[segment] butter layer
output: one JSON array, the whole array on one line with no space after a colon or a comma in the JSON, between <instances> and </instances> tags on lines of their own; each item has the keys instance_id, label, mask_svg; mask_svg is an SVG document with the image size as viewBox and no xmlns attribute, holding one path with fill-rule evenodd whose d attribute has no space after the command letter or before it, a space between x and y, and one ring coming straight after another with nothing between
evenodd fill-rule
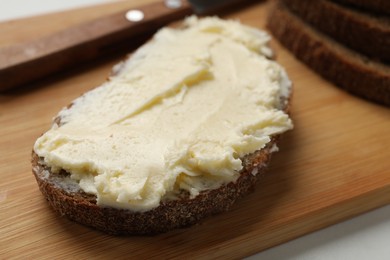
<instances>
[{"instance_id":1,"label":"butter layer","mask_svg":"<svg viewBox=\"0 0 390 260\"><path fill-rule=\"evenodd\" d=\"M72 179L77 180L83 191L97 195L97 205L144 211L157 207L164 196L178 189L188 190L193 197L207 189L214 188L237 179L242 168L242 157L262 148L271 140L271 136L292 129L292 124L287 114L280 110L282 97L288 95L291 85L283 69L276 63L266 58L273 53L267 46L270 37L265 33L233 21L226 21L213 17L199 19L191 16L185 23L186 27L179 29L165 28L159 31L151 41L142 47L129 59L115 68L116 73L105 84L90 91L74 101L70 108L64 108L58 115L61 119L61 125L56 124L36 141L34 150L55 173L62 168L70 173Z\"/></svg>"}]
</instances>

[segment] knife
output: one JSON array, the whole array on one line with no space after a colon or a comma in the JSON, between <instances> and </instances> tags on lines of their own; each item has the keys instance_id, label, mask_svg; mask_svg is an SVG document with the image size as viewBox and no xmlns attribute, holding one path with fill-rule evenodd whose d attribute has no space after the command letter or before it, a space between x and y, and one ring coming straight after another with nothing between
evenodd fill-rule
<instances>
[{"instance_id":1,"label":"knife","mask_svg":"<svg viewBox=\"0 0 390 260\"><path fill-rule=\"evenodd\" d=\"M162 2L158 2L123 11L80 24L41 38L37 38L32 41L0 48L0 91L7 90L42 78L46 76L86 61L104 53L107 48L127 39L146 33L151 33L163 26L169 23L182 18L193 13L200 15L205 15L224 7L243 1L235 0L166 0Z\"/></svg>"}]
</instances>

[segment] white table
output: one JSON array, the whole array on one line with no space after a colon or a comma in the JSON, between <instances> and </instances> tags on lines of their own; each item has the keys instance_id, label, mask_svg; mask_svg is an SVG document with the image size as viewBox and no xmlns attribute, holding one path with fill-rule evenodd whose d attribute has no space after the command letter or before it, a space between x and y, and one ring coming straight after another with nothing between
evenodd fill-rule
<instances>
[{"instance_id":1,"label":"white table","mask_svg":"<svg viewBox=\"0 0 390 260\"><path fill-rule=\"evenodd\" d=\"M390 205L363 215L302 237L281 245L262 252L247 259L260 259L265 260L272 259L286 259L315 260L330 259L334 260L343 259L364 260L368 259L373 260L386 260L390 259ZM4 21L29 16L90 5L110 2L110 0L11 0L0 0L0 21Z\"/></svg>"}]
</instances>

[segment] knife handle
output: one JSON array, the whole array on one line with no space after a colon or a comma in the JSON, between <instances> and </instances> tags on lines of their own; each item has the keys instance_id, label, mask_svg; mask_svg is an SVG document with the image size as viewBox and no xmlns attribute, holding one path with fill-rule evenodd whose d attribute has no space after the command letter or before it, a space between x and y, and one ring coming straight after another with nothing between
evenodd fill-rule
<instances>
[{"instance_id":1,"label":"knife handle","mask_svg":"<svg viewBox=\"0 0 390 260\"><path fill-rule=\"evenodd\" d=\"M192 10L188 2L181 0L181 7L168 7L164 2L160 2L149 4L96 19L55 33L32 41L0 48L0 92L35 80L70 67L81 62L89 60L103 53L108 47L127 39L145 33L152 32L166 24L175 20L180 19L190 14ZM138 21L129 21L138 19L143 18Z\"/></svg>"}]
</instances>

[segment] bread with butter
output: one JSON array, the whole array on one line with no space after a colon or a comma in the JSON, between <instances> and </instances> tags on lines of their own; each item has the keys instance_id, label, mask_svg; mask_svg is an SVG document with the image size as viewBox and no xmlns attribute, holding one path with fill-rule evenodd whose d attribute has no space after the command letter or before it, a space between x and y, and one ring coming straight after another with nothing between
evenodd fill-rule
<instances>
[{"instance_id":1,"label":"bread with butter","mask_svg":"<svg viewBox=\"0 0 390 260\"><path fill-rule=\"evenodd\" d=\"M72 220L111 234L155 234L198 223L206 217L229 209L235 201L253 189L258 178L265 172L272 153L277 150L277 141L282 133L293 127L288 115L291 85L283 69L268 57L273 53L268 47L269 36L264 32L240 24L234 21L224 21L215 17L199 19L190 16L181 29L164 28L155 37L126 60L114 67L113 74L106 83L86 93L61 111L55 119L52 127L35 142L32 158L33 172L42 193L56 211Z\"/></svg>"}]
</instances>

